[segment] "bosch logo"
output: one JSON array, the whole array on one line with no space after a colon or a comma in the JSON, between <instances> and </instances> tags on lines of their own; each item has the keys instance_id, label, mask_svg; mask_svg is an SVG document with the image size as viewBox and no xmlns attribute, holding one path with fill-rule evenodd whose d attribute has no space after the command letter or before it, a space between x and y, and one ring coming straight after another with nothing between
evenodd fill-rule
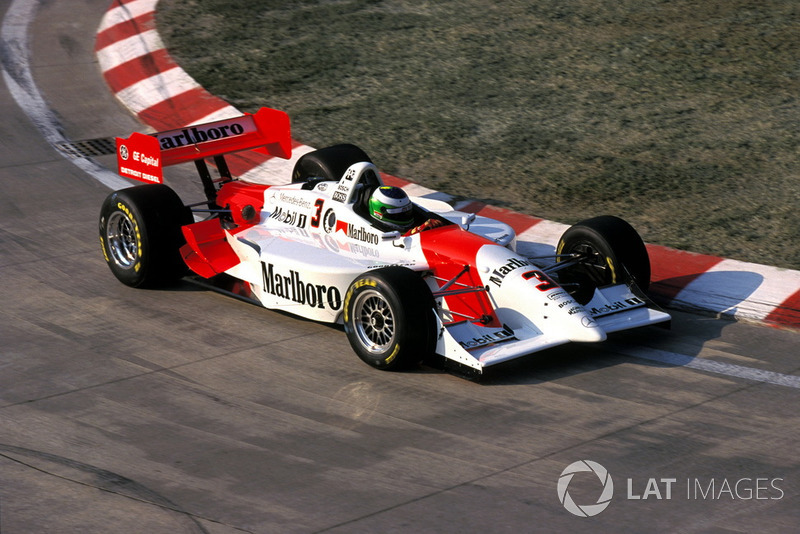
<instances>
[{"instance_id":1,"label":"bosch logo","mask_svg":"<svg viewBox=\"0 0 800 534\"><path fill-rule=\"evenodd\" d=\"M606 509L610 503L613 496L613 482L611 477L603 466L595 462L588 460L582 460L573 463L566 467L562 472L559 478L557 489L559 500L566 510L575 515L581 517L591 517L597 515ZM595 474L602 484L602 490L595 504L578 505L571 497L568 490L573 478L575 474L580 472L591 472Z\"/></svg>"}]
</instances>

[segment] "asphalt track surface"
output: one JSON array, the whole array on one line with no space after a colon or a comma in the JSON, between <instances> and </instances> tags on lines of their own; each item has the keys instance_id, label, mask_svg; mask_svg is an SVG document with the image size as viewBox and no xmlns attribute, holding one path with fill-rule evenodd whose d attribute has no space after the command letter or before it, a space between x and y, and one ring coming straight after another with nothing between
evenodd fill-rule
<instances>
[{"instance_id":1,"label":"asphalt track surface","mask_svg":"<svg viewBox=\"0 0 800 534\"><path fill-rule=\"evenodd\" d=\"M264 310L188 284L157 291L134 290L118 284L104 264L97 241L97 214L109 188L84 170L94 164L67 159L43 136L49 124L71 141L125 134L141 128L108 94L92 53L94 33L109 0L43 3L28 29L31 74L51 114L28 117L3 85L0 89L0 296L0 530L4 534L35 532L501 532L574 531L788 532L800 525L800 470L798 462L800 379L797 332L676 313L672 331L655 328L617 335L604 345L568 346L500 366L479 384L428 367L406 373L380 373L359 362L339 329ZM601 497L602 482L590 472L561 473L578 460L589 460L605 467L615 486L608 507L594 517L576 517L559 501L558 482L570 482L562 496L587 510ZM18 51L3 47L3 66L20 82ZM198 187L178 173L167 180L183 195L197 194ZM112 158L103 156L96 162L113 170Z\"/></svg>"}]
</instances>

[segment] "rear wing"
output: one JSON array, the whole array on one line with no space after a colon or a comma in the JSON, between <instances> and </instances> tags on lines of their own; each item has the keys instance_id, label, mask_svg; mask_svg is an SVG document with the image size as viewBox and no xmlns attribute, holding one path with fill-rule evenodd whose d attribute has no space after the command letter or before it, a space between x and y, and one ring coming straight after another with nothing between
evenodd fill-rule
<instances>
[{"instance_id":1,"label":"rear wing","mask_svg":"<svg viewBox=\"0 0 800 534\"><path fill-rule=\"evenodd\" d=\"M289 160L292 151L289 116L282 111L262 107L258 112L228 119L151 134L134 133L127 138L116 138L118 171L121 176L149 183L163 183L163 167L213 157L219 160L224 154L252 150Z\"/></svg>"}]
</instances>

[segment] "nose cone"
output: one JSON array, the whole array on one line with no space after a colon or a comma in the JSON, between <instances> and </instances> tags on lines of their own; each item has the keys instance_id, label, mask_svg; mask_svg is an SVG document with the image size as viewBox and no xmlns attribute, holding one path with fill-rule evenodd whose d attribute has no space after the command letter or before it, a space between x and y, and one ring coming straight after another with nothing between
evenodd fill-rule
<instances>
[{"instance_id":1,"label":"nose cone","mask_svg":"<svg viewBox=\"0 0 800 534\"><path fill-rule=\"evenodd\" d=\"M598 327L586 328L582 331L576 330L570 334L570 340L574 342L598 342L605 341L607 338L605 331Z\"/></svg>"},{"instance_id":2,"label":"nose cone","mask_svg":"<svg viewBox=\"0 0 800 534\"><path fill-rule=\"evenodd\" d=\"M607 340L607 333L587 314L581 314L579 319L570 325L568 336L571 341L576 342L599 342Z\"/></svg>"}]
</instances>

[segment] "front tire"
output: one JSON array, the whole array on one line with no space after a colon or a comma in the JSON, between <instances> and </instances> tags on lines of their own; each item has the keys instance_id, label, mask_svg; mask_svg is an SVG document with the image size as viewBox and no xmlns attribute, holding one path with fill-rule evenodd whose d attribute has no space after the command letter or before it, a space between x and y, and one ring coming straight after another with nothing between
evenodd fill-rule
<instances>
[{"instance_id":1,"label":"front tire","mask_svg":"<svg viewBox=\"0 0 800 534\"><path fill-rule=\"evenodd\" d=\"M634 228L624 220L613 216L600 216L582 221L572 226L563 234L558 243L557 254L580 254L585 259L574 267L566 268L559 273L559 282L569 290L571 284L578 287L572 293L577 301L584 304L590 300L596 288L614 284L634 282L643 292L649 288L651 271L649 256L644 243ZM563 257L558 261L566 261Z\"/></svg>"},{"instance_id":2,"label":"front tire","mask_svg":"<svg viewBox=\"0 0 800 534\"><path fill-rule=\"evenodd\" d=\"M133 187L113 192L106 199L101 209L99 224L100 241L106 262L116 278L124 284L133 287L150 287L175 281L187 273L187 268L181 257L179 248L185 243L181 230L182 226L193 222L191 211L185 207L176 193L166 185L154 184Z\"/></svg>"},{"instance_id":3,"label":"front tire","mask_svg":"<svg viewBox=\"0 0 800 534\"><path fill-rule=\"evenodd\" d=\"M430 289L419 274L406 268L393 266L379 269L363 274L352 283L346 294L344 308L344 328L352 348L361 359L370 366L384 370L401 370L414 366L433 353L435 346L435 331L434 302Z\"/></svg>"}]
</instances>

